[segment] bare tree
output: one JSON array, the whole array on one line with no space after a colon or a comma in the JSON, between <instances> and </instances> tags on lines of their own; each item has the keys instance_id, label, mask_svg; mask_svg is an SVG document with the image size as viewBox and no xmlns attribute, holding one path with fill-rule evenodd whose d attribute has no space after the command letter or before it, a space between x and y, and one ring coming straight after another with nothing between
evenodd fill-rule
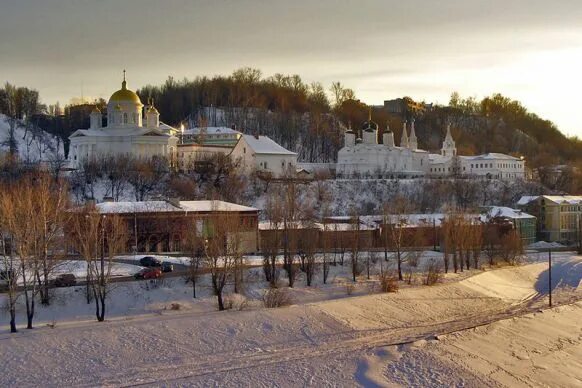
<instances>
[{"instance_id":1,"label":"bare tree","mask_svg":"<svg viewBox=\"0 0 582 388\"><path fill-rule=\"evenodd\" d=\"M42 305L50 305L50 278L55 269L60 264L60 260L64 254L62 234L68 215L66 211L68 204L68 193L66 184L60 180L55 181L48 174L39 174L34 178L33 189L36 199L33 204L35 216L32 226L35 239L34 248L34 254L38 263L38 270L35 275L39 288Z\"/></svg>"},{"instance_id":2,"label":"bare tree","mask_svg":"<svg viewBox=\"0 0 582 388\"><path fill-rule=\"evenodd\" d=\"M228 281L233 275L238 257L241 255L241 250L240 221L238 215L225 213L212 218L212 229L209 237L205 241L205 265L210 272L213 290L217 298L219 312L225 310L223 295L224 289Z\"/></svg>"},{"instance_id":3,"label":"bare tree","mask_svg":"<svg viewBox=\"0 0 582 388\"><path fill-rule=\"evenodd\" d=\"M405 238L405 233L407 225L407 221L405 217L410 211L410 204L406 198L402 197L397 197L392 201L385 205L384 214L384 218L387 223L384 225L385 229L385 233L387 233L388 243L391 249L395 252L397 264L398 279L403 281L402 269L402 265L405 260L406 256L404 249L406 243Z\"/></svg>"},{"instance_id":4,"label":"bare tree","mask_svg":"<svg viewBox=\"0 0 582 388\"><path fill-rule=\"evenodd\" d=\"M12 235L10 231L12 221L9 218L9 214L14 212L12 200L7 190L0 190L0 247L2 248L0 260L0 283L4 283L8 301L8 308L10 316L10 331L13 333L17 332L16 323L16 305L19 295L18 284L18 280L21 276L21 267L14 253ZM10 245L7 250L6 244L8 241Z\"/></svg>"},{"instance_id":5,"label":"bare tree","mask_svg":"<svg viewBox=\"0 0 582 388\"><path fill-rule=\"evenodd\" d=\"M351 244L349 248L351 267L352 279L355 284L357 276L361 273L361 267L359 262L360 254L360 219L359 214L354 207L351 211L351 220L350 218L352 234Z\"/></svg>"},{"instance_id":6,"label":"bare tree","mask_svg":"<svg viewBox=\"0 0 582 388\"><path fill-rule=\"evenodd\" d=\"M35 312L35 298L38 292L37 282L35 280L35 275L38 271L38 267L39 263L35 254L35 245L37 242L35 236L35 226L36 218L34 204L36 197L31 184L31 180L26 177L5 188L6 190L3 196L2 212L4 219L4 223L12 238L12 246L18 258L19 272L21 284L26 306L27 324L27 329L32 329L32 324Z\"/></svg>"},{"instance_id":7,"label":"bare tree","mask_svg":"<svg viewBox=\"0 0 582 388\"><path fill-rule=\"evenodd\" d=\"M127 175L127 181L133 189L136 201L143 201L156 190L160 184L167 171L168 167L167 159L156 157L146 159L142 158L132 158L128 164Z\"/></svg>"},{"instance_id":8,"label":"bare tree","mask_svg":"<svg viewBox=\"0 0 582 388\"><path fill-rule=\"evenodd\" d=\"M93 206L87 206L82 209L78 209L72 216L70 225L71 243L86 261L88 274L87 280L95 300L95 311L97 320L101 322L105 320L106 304L107 298L111 290L111 281L113 262L113 257L122 250L126 243L126 228L120 217L116 215L100 215Z\"/></svg>"},{"instance_id":9,"label":"bare tree","mask_svg":"<svg viewBox=\"0 0 582 388\"><path fill-rule=\"evenodd\" d=\"M193 298L196 298L196 286L200 268L203 263L204 247L204 239L203 220L191 219L186 224L186 226L183 230L182 239L182 249L189 255L190 261L187 274L187 280L192 283L192 292Z\"/></svg>"}]
</instances>

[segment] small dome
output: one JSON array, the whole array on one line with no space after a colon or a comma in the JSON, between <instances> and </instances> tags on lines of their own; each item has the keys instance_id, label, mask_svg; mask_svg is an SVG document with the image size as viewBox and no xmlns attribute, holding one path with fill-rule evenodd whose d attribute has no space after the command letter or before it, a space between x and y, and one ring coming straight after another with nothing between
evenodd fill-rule
<instances>
[{"instance_id":1,"label":"small dome","mask_svg":"<svg viewBox=\"0 0 582 388\"><path fill-rule=\"evenodd\" d=\"M134 92L126 88L126 83L125 79L122 83L122 88L111 95L109 102L129 102L141 105L141 101L138 95Z\"/></svg>"},{"instance_id":2,"label":"small dome","mask_svg":"<svg viewBox=\"0 0 582 388\"><path fill-rule=\"evenodd\" d=\"M379 130L378 129L378 124L373 121L370 120L363 122L362 129L365 131L371 132Z\"/></svg>"}]
</instances>

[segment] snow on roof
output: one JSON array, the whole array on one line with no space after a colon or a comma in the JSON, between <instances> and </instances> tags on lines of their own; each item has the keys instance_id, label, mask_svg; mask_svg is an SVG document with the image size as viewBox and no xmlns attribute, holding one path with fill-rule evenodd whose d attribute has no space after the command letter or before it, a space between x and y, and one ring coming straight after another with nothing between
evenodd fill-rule
<instances>
[{"instance_id":1,"label":"snow on roof","mask_svg":"<svg viewBox=\"0 0 582 388\"><path fill-rule=\"evenodd\" d=\"M539 198L539 196L523 196L518 200L517 205L525 205Z\"/></svg>"},{"instance_id":2,"label":"snow on roof","mask_svg":"<svg viewBox=\"0 0 582 388\"><path fill-rule=\"evenodd\" d=\"M577 204L575 205L582 203L582 196L572 196L568 195L564 196L558 196L544 195L543 198L556 203L561 204Z\"/></svg>"},{"instance_id":3,"label":"snow on roof","mask_svg":"<svg viewBox=\"0 0 582 388\"><path fill-rule=\"evenodd\" d=\"M167 137L171 137L171 135L163 132L159 129L154 129L142 127L137 127L130 131L118 131L114 130L110 131L106 128L100 129L79 129L69 136L69 138L75 137L78 135L90 136L99 137L120 137L135 136L139 136L150 133L154 133L160 136Z\"/></svg>"},{"instance_id":4,"label":"snow on roof","mask_svg":"<svg viewBox=\"0 0 582 388\"><path fill-rule=\"evenodd\" d=\"M298 221L294 221L287 224L289 229L323 229L322 224L316 222ZM282 222L276 223L271 222L269 219L265 221L260 221L258 226L259 230L284 230L284 225Z\"/></svg>"},{"instance_id":5,"label":"snow on roof","mask_svg":"<svg viewBox=\"0 0 582 388\"><path fill-rule=\"evenodd\" d=\"M228 134L235 135L240 134L240 132L231 128L222 126L220 127L197 127L189 128L184 130L184 134L193 135L199 135L203 130L209 135Z\"/></svg>"},{"instance_id":6,"label":"snow on roof","mask_svg":"<svg viewBox=\"0 0 582 388\"><path fill-rule=\"evenodd\" d=\"M498 153L485 153L487 154L483 154L474 156L461 156L461 158L469 160L509 160L518 161L522 159L520 159L506 154Z\"/></svg>"},{"instance_id":7,"label":"snow on roof","mask_svg":"<svg viewBox=\"0 0 582 388\"><path fill-rule=\"evenodd\" d=\"M166 201L150 201L128 202L106 202L95 204L100 214L105 214L143 213L170 212L191 212L232 211L236 212L249 211L258 211L258 209L232 203L220 201L201 200L203 201L180 201L178 206Z\"/></svg>"},{"instance_id":8,"label":"snow on roof","mask_svg":"<svg viewBox=\"0 0 582 388\"><path fill-rule=\"evenodd\" d=\"M251 149L257 154L274 154L293 155L297 155L297 154L286 149L278 144L267 136L258 136L258 138L253 135L243 135L244 139Z\"/></svg>"},{"instance_id":9,"label":"snow on roof","mask_svg":"<svg viewBox=\"0 0 582 388\"><path fill-rule=\"evenodd\" d=\"M514 219L530 219L535 218L534 216L519 210L508 208L510 207L491 206L486 210L486 215L490 217L500 217Z\"/></svg>"},{"instance_id":10,"label":"snow on roof","mask_svg":"<svg viewBox=\"0 0 582 388\"><path fill-rule=\"evenodd\" d=\"M451 158L450 156L445 156L438 154L429 154L429 161L433 163L444 163L448 162Z\"/></svg>"}]
</instances>

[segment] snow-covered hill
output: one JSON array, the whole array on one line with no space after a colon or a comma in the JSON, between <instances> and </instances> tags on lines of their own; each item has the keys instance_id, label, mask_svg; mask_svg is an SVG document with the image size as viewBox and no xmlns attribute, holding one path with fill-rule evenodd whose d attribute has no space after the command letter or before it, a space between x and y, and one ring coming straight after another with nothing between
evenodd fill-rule
<instances>
[{"instance_id":1,"label":"snow-covered hill","mask_svg":"<svg viewBox=\"0 0 582 388\"><path fill-rule=\"evenodd\" d=\"M27 127L23 122L17 120L14 136L19 157L24 161L30 162L47 161L54 160L57 155L64 156L63 144L58 138L38 128ZM0 155L9 152L10 123L7 116L0 114Z\"/></svg>"}]
</instances>

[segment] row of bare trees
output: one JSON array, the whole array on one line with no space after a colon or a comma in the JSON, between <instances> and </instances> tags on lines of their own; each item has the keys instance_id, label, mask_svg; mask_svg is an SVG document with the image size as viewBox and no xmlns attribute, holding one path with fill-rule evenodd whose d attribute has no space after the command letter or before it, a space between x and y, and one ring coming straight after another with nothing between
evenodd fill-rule
<instances>
[{"instance_id":1,"label":"row of bare trees","mask_svg":"<svg viewBox=\"0 0 582 388\"><path fill-rule=\"evenodd\" d=\"M35 315L35 308L37 301L44 305L51 305L53 280L64 263L68 246L77 252L86 263L87 301L95 300L96 316L99 321L104 321L106 301L112 272L112 258L125 247L126 241L125 227L117 216L104 216L99 214L94 207L70 209L69 195L66 183L60 179L55 180L49 173L41 171L31 171L14 180L3 180L0 197L0 271L6 286L10 319L10 331L15 332L17 328L16 321L18 300L23 299L26 312L27 328L32 329Z\"/></svg>"},{"instance_id":2,"label":"row of bare trees","mask_svg":"<svg viewBox=\"0 0 582 388\"><path fill-rule=\"evenodd\" d=\"M16 181L2 181L3 188L0 192L0 241L2 246L0 269L7 284L8 304L11 320L11 331L16 331L16 306L18 298L22 296L25 300L27 324L27 328L32 328L35 311L35 302L38 298L43 305L50 305L50 280L55 269L59 264L62 256L63 239L62 228L66 220L66 209L68 201L68 192L63 182L56 181L46 173L36 172L26 174Z\"/></svg>"}]
</instances>

